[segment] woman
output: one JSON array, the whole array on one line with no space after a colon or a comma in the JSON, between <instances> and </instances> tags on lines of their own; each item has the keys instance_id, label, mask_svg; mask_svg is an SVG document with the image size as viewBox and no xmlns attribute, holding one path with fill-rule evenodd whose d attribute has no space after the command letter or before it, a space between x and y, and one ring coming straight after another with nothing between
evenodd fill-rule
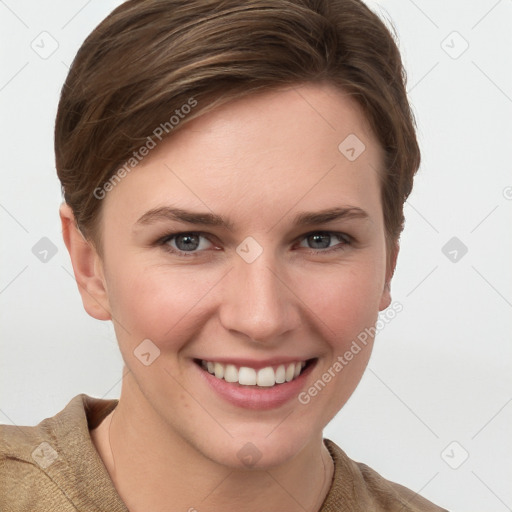
<instances>
[{"instance_id":1,"label":"woman","mask_svg":"<svg viewBox=\"0 0 512 512\"><path fill-rule=\"evenodd\" d=\"M100 400L80 394L62 412L34 427L3 427L2 480L6 487L0 502L6 510L210 511L223 510L442 510L412 491L390 482L365 465L350 460L338 446L322 437L322 430L347 401L360 380L371 353L377 315L391 304L390 288L403 222L403 207L420 160L399 52L384 24L358 0L148 0L130 0L119 7L92 32L78 53L62 91L55 132L57 170L66 200L60 211L64 236L85 309L94 318L113 322L125 366L120 400Z\"/></svg>"}]
</instances>

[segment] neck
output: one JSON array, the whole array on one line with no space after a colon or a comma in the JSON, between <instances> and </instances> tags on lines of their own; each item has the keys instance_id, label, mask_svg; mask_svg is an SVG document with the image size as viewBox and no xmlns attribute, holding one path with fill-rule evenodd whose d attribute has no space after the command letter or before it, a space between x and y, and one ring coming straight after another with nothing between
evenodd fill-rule
<instances>
[{"instance_id":1,"label":"neck","mask_svg":"<svg viewBox=\"0 0 512 512\"><path fill-rule=\"evenodd\" d=\"M169 502L175 511L218 512L240 508L248 512L266 510L277 510L318 512L330 488L334 469L331 457L320 435L312 440L293 458L282 465L262 470L230 468L207 458L164 423L145 400L133 400L130 393L123 392L116 408L91 434L94 443L121 498L131 512L169 510Z\"/></svg>"}]
</instances>

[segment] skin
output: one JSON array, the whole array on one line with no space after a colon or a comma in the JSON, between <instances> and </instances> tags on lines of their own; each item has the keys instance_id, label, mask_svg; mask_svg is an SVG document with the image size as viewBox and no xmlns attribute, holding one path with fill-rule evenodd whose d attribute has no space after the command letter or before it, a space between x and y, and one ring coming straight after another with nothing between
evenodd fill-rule
<instances>
[{"instance_id":1,"label":"skin","mask_svg":"<svg viewBox=\"0 0 512 512\"><path fill-rule=\"evenodd\" d=\"M294 399L277 408L264 411L252 411L229 404L199 379L193 358L216 360L223 356L256 359L297 356L297 360L315 357L318 362L306 379L305 390L322 376L365 328L374 325L379 311L390 305L389 285L397 253L387 254L378 172L383 159L382 151L356 103L340 91L323 83L263 93L238 100L194 120L159 146L103 199L100 227L102 243L101 256L76 228L70 207L61 206L63 232L86 311L96 319L113 321L125 367L119 406L90 434L120 495L131 511L151 510L190 510L226 511L237 505L245 510L318 510L331 485L333 463L322 441L322 430L347 401L363 375L371 350L373 339L306 406ZM165 206L217 214L232 222L232 228L193 225L166 219L139 225L136 221L149 210ZM293 225L295 214L347 206L363 209L366 218L347 218L306 226ZM204 232L205 236L196 256L173 254L157 241L171 232ZM351 132L365 143L366 150L352 163L337 148ZM235 250L248 235L254 238L264 251L253 263L246 263ZM143 339L149 339L160 349L160 356L146 367L133 353ZM340 232L350 236L350 244L332 235L329 249L316 249L305 235L317 232ZM262 456L252 467L246 467L236 454L249 441Z\"/></svg>"}]
</instances>

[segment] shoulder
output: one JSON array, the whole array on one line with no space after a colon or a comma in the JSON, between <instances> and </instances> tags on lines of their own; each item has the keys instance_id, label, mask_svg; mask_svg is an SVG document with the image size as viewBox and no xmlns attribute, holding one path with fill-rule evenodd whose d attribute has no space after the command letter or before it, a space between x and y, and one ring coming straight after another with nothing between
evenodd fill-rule
<instances>
[{"instance_id":1,"label":"shoulder","mask_svg":"<svg viewBox=\"0 0 512 512\"><path fill-rule=\"evenodd\" d=\"M50 503L46 503L46 497L50 496L55 497L62 494L51 478L43 469L45 462L51 461L53 454L53 447L48 443L40 440L37 434L28 427L18 427L1 425L0 430L0 510L7 512L15 512L27 510L44 510L45 505L50 507ZM65 507L66 503L60 500L56 503L62 506L62 511L73 510Z\"/></svg>"},{"instance_id":2,"label":"shoulder","mask_svg":"<svg viewBox=\"0 0 512 512\"><path fill-rule=\"evenodd\" d=\"M45 506L53 506L57 502L63 511L68 510L69 504L47 470L60 457L57 450L59 415L49 418L34 426L0 425L0 509L12 511L25 510L43 510ZM72 409L76 409L81 401L79 395L68 404ZM47 496L52 496L52 503L47 503ZM57 496L63 496L62 500L55 501Z\"/></svg>"},{"instance_id":3,"label":"shoulder","mask_svg":"<svg viewBox=\"0 0 512 512\"><path fill-rule=\"evenodd\" d=\"M76 477L75 470L79 463L77 455L83 447L90 443L88 425L87 408L95 399L82 394L73 398L61 412L51 418L47 418L35 426L0 425L0 510L7 512L57 510L64 512L77 510L74 502L72 484Z\"/></svg>"},{"instance_id":4,"label":"shoulder","mask_svg":"<svg viewBox=\"0 0 512 512\"><path fill-rule=\"evenodd\" d=\"M351 499L354 505L352 510L371 510L391 512L447 512L446 509L437 506L424 498L417 493L399 484L389 481L365 464L353 461L334 443L328 439L324 441L334 461L335 469L332 486L327 499L331 498L332 493L333 505L337 499L340 505ZM339 510L336 508L325 508L325 512Z\"/></svg>"}]
</instances>

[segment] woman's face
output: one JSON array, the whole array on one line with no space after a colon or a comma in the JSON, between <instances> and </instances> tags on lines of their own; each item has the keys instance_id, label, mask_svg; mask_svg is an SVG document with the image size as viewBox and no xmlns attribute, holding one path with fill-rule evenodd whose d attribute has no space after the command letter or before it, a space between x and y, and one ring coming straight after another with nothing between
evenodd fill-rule
<instances>
[{"instance_id":1,"label":"woman's face","mask_svg":"<svg viewBox=\"0 0 512 512\"><path fill-rule=\"evenodd\" d=\"M357 337L376 322L378 311L388 306L386 249L379 181L383 154L355 102L330 86L310 85L254 96L231 103L193 121L160 145L104 198L100 227L103 251L102 270L107 300L105 304L112 318L131 384L121 397L146 406L154 415L148 418L210 459L232 467L268 467L285 462L314 440L321 439L322 429L346 402L358 384L369 359L373 339Z\"/></svg>"}]
</instances>

